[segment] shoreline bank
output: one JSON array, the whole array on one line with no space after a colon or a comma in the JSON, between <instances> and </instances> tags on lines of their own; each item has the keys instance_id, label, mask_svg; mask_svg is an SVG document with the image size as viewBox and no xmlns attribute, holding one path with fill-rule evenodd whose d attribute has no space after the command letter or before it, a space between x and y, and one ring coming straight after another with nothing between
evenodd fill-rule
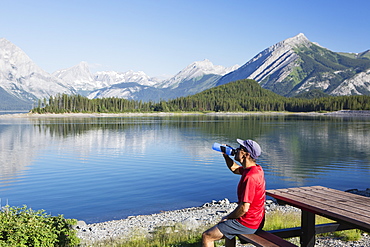
<instances>
[{"instance_id":1,"label":"shoreline bank","mask_svg":"<svg viewBox=\"0 0 370 247\"><path fill-rule=\"evenodd\" d=\"M370 117L370 111L364 110L340 110L342 111L328 112L205 112L207 113L199 112L165 112L131 113L133 112L127 113L59 113L61 114L53 113L47 113L43 114L33 113L28 113L6 114L0 115L0 119L3 118L70 118L84 118L107 117L116 117L157 116L189 116L194 115L217 116L238 116L261 115L293 115L316 116L342 116L357 117L359 116Z\"/></svg>"},{"instance_id":2,"label":"shoreline bank","mask_svg":"<svg viewBox=\"0 0 370 247\"><path fill-rule=\"evenodd\" d=\"M228 214L237 207L237 203L232 203L226 198L219 201L212 201L201 206L169 211L165 211L158 213L147 215L130 216L124 219L97 223L87 224L80 220L75 227L78 237L82 240L82 244L88 245L96 243L100 241L104 241L116 239L126 239L136 234L143 235L148 235L158 227L170 227L176 224L180 224L189 230L194 230L202 226L214 225L224 216ZM271 200L266 200L266 212L274 210L279 210L285 212L299 212L299 209L289 206L281 206L275 203Z\"/></svg>"},{"instance_id":3,"label":"shoreline bank","mask_svg":"<svg viewBox=\"0 0 370 247\"><path fill-rule=\"evenodd\" d=\"M127 217L126 219L116 220L98 223L87 224L80 220L75 227L77 231L77 235L82 241L82 246L90 246L101 241L126 239L135 234L144 235L148 235L157 227L169 227L177 224L181 224L189 230L196 229L202 226L215 225L224 216L228 214L236 208L237 204L231 202L226 198L222 200L210 202L198 207L194 207L177 210L160 212L155 214L134 216ZM370 246L370 234L364 233L361 240L349 242L332 237L318 237L315 245L316 247L327 246L348 246L351 244L357 244L352 246ZM287 214L294 213L300 214L300 209L287 205L280 205L272 200L266 200L266 214L273 211L280 211ZM351 189L345 192L358 194L364 196L370 197L370 188L365 190ZM237 246L251 246L249 245L239 245Z\"/></svg>"}]
</instances>

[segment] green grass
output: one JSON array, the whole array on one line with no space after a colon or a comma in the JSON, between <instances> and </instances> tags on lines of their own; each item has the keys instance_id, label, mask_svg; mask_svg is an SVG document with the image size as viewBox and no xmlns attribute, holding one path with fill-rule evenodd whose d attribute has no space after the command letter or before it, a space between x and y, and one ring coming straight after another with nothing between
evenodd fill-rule
<instances>
[{"instance_id":1,"label":"green grass","mask_svg":"<svg viewBox=\"0 0 370 247\"><path fill-rule=\"evenodd\" d=\"M130 239L112 240L108 240L102 241L93 245L89 245L87 246L101 247L105 246L120 247L180 247L201 247L201 233L211 226L205 226L195 229L191 230L187 229L183 224L177 224L173 226L159 227L153 232L149 235L144 234L139 232L133 234L133 235Z\"/></svg>"},{"instance_id":2,"label":"green grass","mask_svg":"<svg viewBox=\"0 0 370 247\"><path fill-rule=\"evenodd\" d=\"M112 240L108 240L97 243L93 245L89 244L88 246L99 247L107 246L118 247L196 247L201 247L201 233L212 226L204 226L191 230L186 229L186 227L180 224L173 225L175 226L160 227L150 234L148 235L140 232L134 233L130 239ZM296 227L300 226L300 212L294 212L284 213L280 211L274 211L266 214L266 221L264 231ZM355 241L361 239L361 230L349 230L332 233L322 234L325 236L339 238L344 241ZM318 216L316 218L316 224L320 224L331 223L332 221L326 218ZM215 246L220 246L224 245L224 240L219 240ZM296 239L292 241L297 245L299 241Z\"/></svg>"},{"instance_id":3,"label":"green grass","mask_svg":"<svg viewBox=\"0 0 370 247\"><path fill-rule=\"evenodd\" d=\"M357 229L353 229L351 230L341 231L335 232L334 231L333 236L337 237L344 241L357 241L361 239L361 237L362 231Z\"/></svg>"},{"instance_id":4,"label":"green grass","mask_svg":"<svg viewBox=\"0 0 370 247\"><path fill-rule=\"evenodd\" d=\"M296 227L300 226L300 212L296 212L287 214L280 211L273 211L273 212L266 214L266 223L264 229L265 231ZM344 241L356 241L361 239L361 235L362 231L355 229L350 230L340 231L331 233L321 234L323 236L331 236L337 238L339 238ZM321 224L332 223L335 221L320 216L316 216L315 224Z\"/></svg>"}]
</instances>

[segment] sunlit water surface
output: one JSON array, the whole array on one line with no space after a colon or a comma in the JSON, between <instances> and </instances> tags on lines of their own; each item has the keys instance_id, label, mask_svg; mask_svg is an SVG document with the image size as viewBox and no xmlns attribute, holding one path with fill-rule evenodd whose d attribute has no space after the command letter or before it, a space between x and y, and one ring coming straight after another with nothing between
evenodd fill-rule
<instances>
[{"instance_id":1,"label":"sunlit water surface","mask_svg":"<svg viewBox=\"0 0 370 247\"><path fill-rule=\"evenodd\" d=\"M0 118L0 195L2 207L8 202L11 206L26 205L35 209L44 209L53 215L63 214L66 218L75 218L89 223L124 218L130 215L157 213L162 210L170 210L201 205L206 202L226 198L235 201L238 176L231 173L226 167L221 154L211 149L213 142L227 143L236 147L236 138L250 138L260 143L264 153L257 162L265 169L267 189L301 186L321 185L343 190L354 188L363 189L370 187L370 119L321 116L317 117L280 115L276 116L254 115L250 116L184 116L140 117L72 118Z\"/></svg>"}]
</instances>

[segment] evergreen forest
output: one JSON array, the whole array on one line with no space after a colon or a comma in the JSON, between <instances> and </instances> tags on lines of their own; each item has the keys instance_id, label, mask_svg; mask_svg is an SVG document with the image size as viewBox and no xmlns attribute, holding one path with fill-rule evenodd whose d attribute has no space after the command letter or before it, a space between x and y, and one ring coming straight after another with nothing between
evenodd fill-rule
<instances>
[{"instance_id":1,"label":"evergreen forest","mask_svg":"<svg viewBox=\"0 0 370 247\"><path fill-rule=\"evenodd\" d=\"M33 113L118 113L140 112L142 113L153 112L238 112L261 111L313 112L347 110L370 110L370 96L365 95L347 96L330 96L323 94L317 93L315 97L296 97L289 98L276 94L269 90L263 88L254 80L245 79L233 82L212 88L191 96L181 97L172 100L155 102L151 101L147 102L111 97L113 98L89 99L80 95L74 95L60 94L43 100L39 100L37 108L31 109Z\"/></svg>"}]
</instances>

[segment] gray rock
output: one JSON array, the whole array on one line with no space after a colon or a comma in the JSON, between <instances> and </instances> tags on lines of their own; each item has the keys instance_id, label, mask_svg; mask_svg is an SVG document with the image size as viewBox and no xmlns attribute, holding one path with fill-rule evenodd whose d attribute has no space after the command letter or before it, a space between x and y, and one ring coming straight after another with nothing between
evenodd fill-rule
<instances>
[{"instance_id":1,"label":"gray rock","mask_svg":"<svg viewBox=\"0 0 370 247\"><path fill-rule=\"evenodd\" d=\"M198 228L200 226L198 222L195 218L191 217L188 218L182 221L181 222L187 230L192 230Z\"/></svg>"}]
</instances>

